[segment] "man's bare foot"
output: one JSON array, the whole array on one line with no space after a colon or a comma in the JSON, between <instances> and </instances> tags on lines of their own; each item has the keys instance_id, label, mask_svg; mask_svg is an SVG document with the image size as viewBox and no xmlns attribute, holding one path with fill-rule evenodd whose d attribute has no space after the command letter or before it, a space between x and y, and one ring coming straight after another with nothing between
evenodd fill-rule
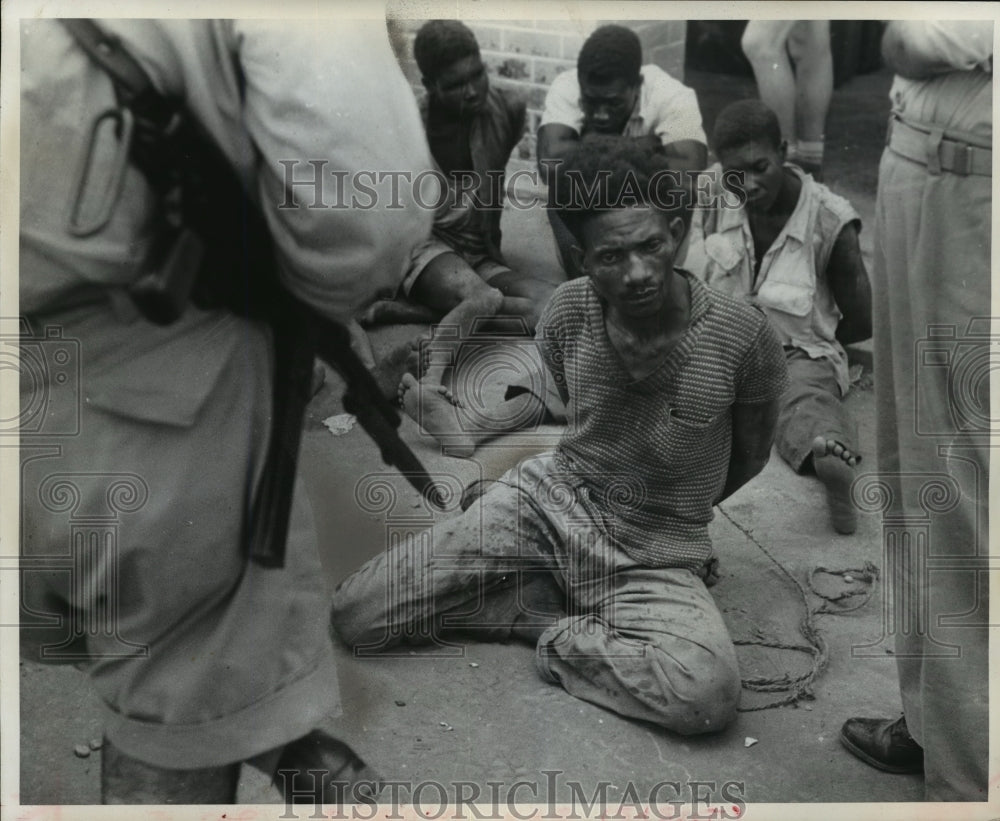
<instances>
[{"instance_id":1,"label":"man's bare foot","mask_svg":"<svg viewBox=\"0 0 1000 821\"><path fill-rule=\"evenodd\" d=\"M418 382L410 373L404 373L399 384L399 400L407 414L420 424L422 430L431 435L442 445L448 448L448 454L460 457L470 457L475 450L476 443L470 432L463 427L459 419L457 409L462 405L445 386L422 380Z\"/></svg>"},{"instance_id":2,"label":"man's bare foot","mask_svg":"<svg viewBox=\"0 0 1000 821\"><path fill-rule=\"evenodd\" d=\"M369 306L361 315L359 319L360 323L366 327L385 324L397 324L428 323L436 321L440 318L440 313L426 306L406 300L378 300Z\"/></svg>"},{"instance_id":3,"label":"man's bare foot","mask_svg":"<svg viewBox=\"0 0 1000 821\"><path fill-rule=\"evenodd\" d=\"M817 436L812 443L813 462L817 476L824 484L833 527L837 532L845 535L855 532L857 525L857 512L852 502L850 490L855 477L854 466L862 459L859 455L843 446L839 441L822 436Z\"/></svg>"},{"instance_id":4,"label":"man's bare foot","mask_svg":"<svg viewBox=\"0 0 1000 821\"><path fill-rule=\"evenodd\" d=\"M389 350L377 363L372 371L380 390L385 397L391 401L397 397L397 391L402 375L410 367L411 343L402 343Z\"/></svg>"}]
</instances>

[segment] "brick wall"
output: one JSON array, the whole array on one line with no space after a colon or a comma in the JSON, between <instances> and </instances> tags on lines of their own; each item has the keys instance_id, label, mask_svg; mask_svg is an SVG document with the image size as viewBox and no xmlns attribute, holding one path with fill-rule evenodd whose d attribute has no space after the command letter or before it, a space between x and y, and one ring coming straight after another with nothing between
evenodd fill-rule
<instances>
[{"instance_id":1,"label":"brick wall","mask_svg":"<svg viewBox=\"0 0 1000 821\"><path fill-rule=\"evenodd\" d=\"M553 79L562 71L575 69L577 54L585 39L602 21L549 20L545 21L478 21L465 21L476 35L492 83L518 89L528 101L529 122L528 132L512 157L512 167L532 166L535 155L535 137L546 94ZM645 63L654 62L677 79L683 79L686 22L681 20L664 21L616 21L635 29L642 43ZM404 72L418 95L424 94L419 72L412 57L412 41L423 20L394 20L389 23L393 46Z\"/></svg>"}]
</instances>

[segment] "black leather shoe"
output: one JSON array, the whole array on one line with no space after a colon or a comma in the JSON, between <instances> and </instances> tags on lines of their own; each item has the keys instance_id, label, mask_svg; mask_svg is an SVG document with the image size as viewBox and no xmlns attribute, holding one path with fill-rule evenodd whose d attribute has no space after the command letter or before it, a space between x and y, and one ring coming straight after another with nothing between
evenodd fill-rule
<instances>
[{"instance_id":1,"label":"black leather shoe","mask_svg":"<svg viewBox=\"0 0 1000 821\"><path fill-rule=\"evenodd\" d=\"M348 745L320 730L315 730L285 746L276 768L275 781L289 803L337 804L372 803L383 787L379 774L358 757Z\"/></svg>"},{"instance_id":2,"label":"black leather shoe","mask_svg":"<svg viewBox=\"0 0 1000 821\"><path fill-rule=\"evenodd\" d=\"M852 718L847 720L842 727L840 737L843 744L852 754L874 767L887 772L901 774L923 772L923 749L909 734L904 715L898 719Z\"/></svg>"}]
</instances>

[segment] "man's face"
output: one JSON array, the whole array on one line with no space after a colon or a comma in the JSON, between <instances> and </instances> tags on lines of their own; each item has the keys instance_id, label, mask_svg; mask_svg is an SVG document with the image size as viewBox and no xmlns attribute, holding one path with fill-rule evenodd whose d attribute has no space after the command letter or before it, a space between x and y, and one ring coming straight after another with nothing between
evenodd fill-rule
<instances>
[{"instance_id":1,"label":"man's face","mask_svg":"<svg viewBox=\"0 0 1000 821\"><path fill-rule=\"evenodd\" d=\"M436 79L427 85L428 90L442 109L460 118L471 116L481 111L485 104L489 83L485 67L477 54L454 62L438 75Z\"/></svg>"},{"instance_id":2,"label":"man's face","mask_svg":"<svg viewBox=\"0 0 1000 821\"><path fill-rule=\"evenodd\" d=\"M584 131L605 134L621 135L631 115L638 97L641 82L632 86L620 77L609 82L599 84L581 81L580 86L581 95L579 103L584 116Z\"/></svg>"},{"instance_id":3,"label":"man's face","mask_svg":"<svg viewBox=\"0 0 1000 821\"><path fill-rule=\"evenodd\" d=\"M753 211L762 212L768 211L775 203L784 186L784 174L782 170L786 154L784 144L777 149L765 141L752 141L745 144L728 148L720 153L719 159L724 171L739 171L745 174L743 188L747 195L747 208Z\"/></svg>"},{"instance_id":4,"label":"man's face","mask_svg":"<svg viewBox=\"0 0 1000 821\"><path fill-rule=\"evenodd\" d=\"M596 291L618 315L624 318L640 318L653 315L665 308L670 297L669 282L672 275L675 256L684 234L684 222L678 217L670 218L662 212L648 206L634 206L601 212L588 218L583 225L583 249L573 248L582 269L589 276Z\"/></svg>"}]
</instances>

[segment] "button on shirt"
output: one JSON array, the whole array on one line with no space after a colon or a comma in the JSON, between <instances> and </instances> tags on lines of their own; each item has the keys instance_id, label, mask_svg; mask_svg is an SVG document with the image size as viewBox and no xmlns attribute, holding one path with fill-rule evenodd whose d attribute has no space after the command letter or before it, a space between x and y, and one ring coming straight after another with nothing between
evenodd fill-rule
<instances>
[{"instance_id":1,"label":"button on shirt","mask_svg":"<svg viewBox=\"0 0 1000 821\"><path fill-rule=\"evenodd\" d=\"M656 134L664 145L683 140L694 140L706 145L700 110L695 92L655 65L649 64L640 68L642 82L638 99L632 114L623 131L623 136L636 137ZM565 125L582 134L584 116L580 103L580 89L577 71L567 70L556 77L548 92L540 125L556 124Z\"/></svg>"}]
</instances>

